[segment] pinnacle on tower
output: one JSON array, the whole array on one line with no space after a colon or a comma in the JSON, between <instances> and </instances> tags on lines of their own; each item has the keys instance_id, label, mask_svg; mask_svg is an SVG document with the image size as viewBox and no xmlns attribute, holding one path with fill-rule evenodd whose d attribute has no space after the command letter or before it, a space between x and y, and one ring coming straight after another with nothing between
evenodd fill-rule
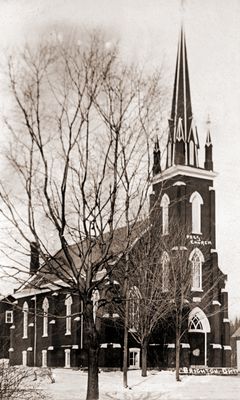
<instances>
[{"instance_id":1,"label":"pinnacle on tower","mask_svg":"<svg viewBox=\"0 0 240 400\"><path fill-rule=\"evenodd\" d=\"M176 66L174 84L172 104L171 117L169 121L169 134L167 146L167 162L166 166L167 168L178 164L198 167L198 152L199 144L197 131L193 119L191 100L190 89L186 43L184 30L182 25L178 46Z\"/></svg>"},{"instance_id":2,"label":"pinnacle on tower","mask_svg":"<svg viewBox=\"0 0 240 400\"><path fill-rule=\"evenodd\" d=\"M208 117L207 125L208 125L206 138L205 149L205 157L204 168L208 170L213 171L213 167L212 150L213 146L212 143L210 131L210 120Z\"/></svg>"},{"instance_id":3,"label":"pinnacle on tower","mask_svg":"<svg viewBox=\"0 0 240 400\"><path fill-rule=\"evenodd\" d=\"M161 172L161 155L159 143L158 136L156 136L154 145L153 156L154 160L153 165L153 176Z\"/></svg>"}]
</instances>

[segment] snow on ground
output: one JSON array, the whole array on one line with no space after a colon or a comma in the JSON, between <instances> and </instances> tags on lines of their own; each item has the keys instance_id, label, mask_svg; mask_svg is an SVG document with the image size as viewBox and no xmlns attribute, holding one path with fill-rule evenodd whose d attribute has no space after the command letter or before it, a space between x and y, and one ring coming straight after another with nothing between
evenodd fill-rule
<instances>
[{"instance_id":1,"label":"snow on ground","mask_svg":"<svg viewBox=\"0 0 240 400\"><path fill-rule=\"evenodd\" d=\"M112 372L101 372L99 376L100 392L100 400L197 400L236 400L240 399L240 376L181 376L181 382L176 382L174 373L167 371L149 371L147 378L142 378L140 370L129 371L128 375L129 389L122 388L122 374L120 371ZM43 387L53 400L85 400L86 396L87 374L86 372L63 369L53 369L56 381L54 384L44 380Z\"/></svg>"}]
</instances>

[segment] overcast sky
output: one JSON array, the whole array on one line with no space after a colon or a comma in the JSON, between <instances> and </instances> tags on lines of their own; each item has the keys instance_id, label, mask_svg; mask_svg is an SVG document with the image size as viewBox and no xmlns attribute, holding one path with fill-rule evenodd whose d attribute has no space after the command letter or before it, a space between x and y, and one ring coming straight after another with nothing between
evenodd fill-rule
<instances>
[{"instance_id":1,"label":"overcast sky","mask_svg":"<svg viewBox=\"0 0 240 400\"><path fill-rule=\"evenodd\" d=\"M240 0L186 0L184 16L187 45L193 113L198 127L202 154L204 150L204 143L206 132L206 121L209 113L211 120L211 130L214 147L214 166L219 175L216 181L217 215L217 249L219 253L219 264L223 272L228 274L230 316L240 315L240 245L238 241L240 237L240 71ZM27 41L39 41L44 32L64 35L67 27L88 29L92 27L103 27L109 41L119 39L123 57L137 61L147 67L163 65L171 96L175 66L178 36L181 20L180 0L36 0L0 0L0 59L3 70L6 51L10 52L13 47L21 47ZM7 111L9 107L8 100L5 95L3 74L1 75L0 86L0 113ZM7 139L3 130L0 135L2 143Z\"/></svg>"}]
</instances>

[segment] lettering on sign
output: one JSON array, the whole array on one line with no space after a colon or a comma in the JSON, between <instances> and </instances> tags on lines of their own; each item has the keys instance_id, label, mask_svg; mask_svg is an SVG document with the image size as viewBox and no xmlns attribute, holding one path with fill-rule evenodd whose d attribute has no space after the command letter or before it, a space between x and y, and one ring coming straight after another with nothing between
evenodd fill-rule
<instances>
[{"instance_id":1,"label":"lettering on sign","mask_svg":"<svg viewBox=\"0 0 240 400\"><path fill-rule=\"evenodd\" d=\"M193 244L195 244L204 246L208 245L212 245L212 242L209 240L202 240L202 239L200 235L189 234L185 237L188 239L190 239L190 243Z\"/></svg>"}]
</instances>

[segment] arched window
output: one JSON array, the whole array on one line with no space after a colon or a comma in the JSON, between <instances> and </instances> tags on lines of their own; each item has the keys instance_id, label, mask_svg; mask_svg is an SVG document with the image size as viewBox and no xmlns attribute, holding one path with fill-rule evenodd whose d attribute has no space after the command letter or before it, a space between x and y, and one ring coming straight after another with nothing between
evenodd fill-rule
<instances>
[{"instance_id":1,"label":"arched window","mask_svg":"<svg viewBox=\"0 0 240 400\"><path fill-rule=\"evenodd\" d=\"M192 265L192 290L199 291L197 290L202 290L202 263L204 262L204 258L202 252L197 248L195 249L194 249L190 255L189 260L191 261Z\"/></svg>"},{"instance_id":2,"label":"arched window","mask_svg":"<svg viewBox=\"0 0 240 400\"><path fill-rule=\"evenodd\" d=\"M190 140L189 147L189 161L190 165L194 165L194 144L192 140Z\"/></svg>"},{"instance_id":3,"label":"arched window","mask_svg":"<svg viewBox=\"0 0 240 400\"><path fill-rule=\"evenodd\" d=\"M196 316L195 314L189 324L189 331L203 331L203 327L200 319L197 314Z\"/></svg>"},{"instance_id":4,"label":"arched window","mask_svg":"<svg viewBox=\"0 0 240 400\"><path fill-rule=\"evenodd\" d=\"M203 332L210 333L211 329L210 330L210 325L207 317L203 311L199 307L195 307L189 314L188 321L188 331L191 332Z\"/></svg>"},{"instance_id":5,"label":"arched window","mask_svg":"<svg viewBox=\"0 0 240 400\"><path fill-rule=\"evenodd\" d=\"M45 297L43 301L42 307L43 311L43 336L48 336L48 315L49 303L47 298Z\"/></svg>"},{"instance_id":6,"label":"arched window","mask_svg":"<svg viewBox=\"0 0 240 400\"><path fill-rule=\"evenodd\" d=\"M169 232L169 208L170 200L167 194L165 193L162 198L161 201L160 206L162 209L162 233L163 235L167 235Z\"/></svg>"},{"instance_id":7,"label":"arched window","mask_svg":"<svg viewBox=\"0 0 240 400\"><path fill-rule=\"evenodd\" d=\"M201 196L198 192L194 192L191 196L190 199L190 203L192 203L192 233L199 234L201 234L201 205L203 204L203 200Z\"/></svg>"},{"instance_id":8,"label":"arched window","mask_svg":"<svg viewBox=\"0 0 240 400\"><path fill-rule=\"evenodd\" d=\"M139 323L139 311L141 295L139 289L135 286L134 286L130 289L129 296L129 326L131 331L136 331L138 327Z\"/></svg>"},{"instance_id":9,"label":"arched window","mask_svg":"<svg viewBox=\"0 0 240 400\"><path fill-rule=\"evenodd\" d=\"M23 338L27 338L28 336L28 319L29 307L27 302L25 301L23 305L23 310L22 308L23 314Z\"/></svg>"},{"instance_id":10,"label":"arched window","mask_svg":"<svg viewBox=\"0 0 240 400\"><path fill-rule=\"evenodd\" d=\"M164 251L161 258L162 274L162 291L164 292L168 291L169 287L169 263L170 261L168 253L165 251Z\"/></svg>"},{"instance_id":11,"label":"arched window","mask_svg":"<svg viewBox=\"0 0 240 400\"><path fill-rule=\"evenodd\" d=\"M66 309L66 330L65 335L71 335L71 314L72 298L70 294L66 295L65 303Z\"/></svg>"}]
</instances>

